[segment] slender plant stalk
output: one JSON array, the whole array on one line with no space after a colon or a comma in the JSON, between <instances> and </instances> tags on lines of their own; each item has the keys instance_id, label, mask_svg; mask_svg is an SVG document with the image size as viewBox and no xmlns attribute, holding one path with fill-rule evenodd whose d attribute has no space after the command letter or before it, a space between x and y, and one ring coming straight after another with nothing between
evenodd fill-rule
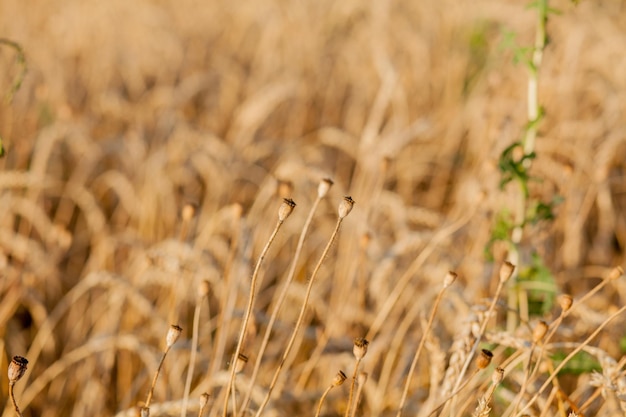
<instances>
[{"instance_id":1,"label":"slender plant stalk","mask_svg":"<svg viewBox=\"0 0 626 417\"><path fill-rule=\"evenodd\" d=\"M168 346L161 357L159 364L153 378L150 389L145 402L145 408L149 408L150 405L152 400L154 391L158 377L162 368L165 359L170 349Z\"/></svg>"},{"instance_id":2,"label":"slender plant stalk","mask_svg":"<svg viewBox=\"0 0 626 417\"><path fill-rule=\"evenodd\" d=\"M245 338L248 324L254 305L256 290L256 286L261 265L280 228L295 206L294 201L285 199L279 210L279 218L271 235L261 253L255 267L251 280L249 296L247 305L236 349L232 357L230 368L230 378L228 384L226 385L227 389L224 401L223 413L223 417L227 417L228 403L230 396L230 386L234 389L236 370L236 361L240 354ZM236 408L232 411L236 413Z\"/></svg>"},{"instance_id":3,"label":"slender plant stalk","mask_svg":"<svg viewBox=\"0 0 626 417\"><path fill-rule=\"evenodd\" d=\"M426 416L430 416L440 410L447 405L449 401L461 392L469 383L480 370L481 369L476 369L471 375L471 376L464 381L458 389L450 394L437 406L430 411Z\"/></svg>"},{"instance_id":4,"label":"slender plant stalk","mask_svg":"<svg viewBox=\"0 0 626 417\"><path fill-rule=\"evenodd\" d=\"M355 367L351 382L348 401L346 409L344 416L349 417L352 407L353 398L354 390L358 373L358 370L360 365L361 359L357 358L355 363Z\"/></svg>"},{"instance_id":5,"label":"slender plant stalk","mask_svg":"<svg viewBox=\"0 0 626 417\"><path fill-rule=\"evenodd\" d=\"M445 291L452 283L456 279L457 274L453 272L449 272L446 276L443 287L442 287L437 296L432 309L426 326L417 349L414 355L405 383L402 395L396 416L399 417L401 416L407 398L411 380L416 369L419 357L431 328L439 305Z\"/></svg>"},{"instance_id":6,"label":"slender plant stalk","mask_svg":"<svg viewBox=\"0 0 626 417\"><path fill-rule=\"evenodd\" d=\"M536 3L538 20L535 35L535 42L531 60L528 64L529 74L527 89L527 117L528 123L522 143L523 155L530 155L534 152L539 122L542 115L538 98L539 94L538 87L539 70L542 64L543 54L546 44L546 27L548 11L548 0L538 0ZM518 266L520 263L518 246L522 239L528 200L528 187L524 181L520 181L520 190L515 213L514 225L516 225L511 234L512 249L510 255L511 261ZM507 314L507 331L513 331L517 324L517 315L511 311L517 310L518 299L516 289L511 285L507 296L510 309ZM525 158L523 162L524 169L528 170L532 163L532 158Z\"/></svg>"},{"instance_id":7,"label":"slender plant stalk","mask_svg":"<svg viewBox=\"0 0 626 417\"><path fill-rule=\"evenodd\" d=\"M318 195L311 208L301 232L290 268L287 275L287 278L283 286L273 310L267 326L264 335L250 379L241 408L242 413L248 406L252 392L262 361L263 356L267 347L275 322L287 296L288 290L294 279L297 265L301 254L305 239L307 235L315 213L321 201L327 193L330 188L332 181L328 179L323 179L318 188Z\"/></svg>"},{"instance_id":8,"label":"slender plant stalk","mask_svg":"<svg viewBox=\"0 0 626 417\"><path fill-rule=\"evenodd\" d=\"M528 360L524 372L524 377L517 397L514 401L513 413L516 413L519 406L526 390L529 381L532 373L532 359L534 351L537 345L544 337L549 330L549 326L544 321L540 321L535 328L533 332L533 338L531 346L528 353ZM537 364L541 361L541 357L538 357Z\"/></svg>"},{"instance_id":9,"label":"slender plant stalk","mask_svg":"<svg viewBox=\"0 0 626 417\"><path fill-rule=\"evenodd\" d=\"M322 406L328 394L333 387L334 389L334 385L331 385L326 389L322 395L318 404L317 410L315 416L315 417L319 417L321 412Z\"/></svg>"},{"instance_id":10,"label":"slender plant stalk","mask_svg":"<svg viewBox=\"0 0 626 417\"><path fill-rule=\"evenodd\" d=\"M150 389L145 402L144 408L149 409L153 396L154 391L158 377L162 368L166 357L171 348L178 339L182 331L182 328L176 325L171 325L166 338L166 347L164 351L156 371L154 375Z\"/></svg>"},{"instance_id":11,"label":"slender plant stalk","mask_svg":"<svg viewBox=\"0 0 626 417\"><path fill-rule=\"evenodd\" d=\"M11 399L13 406L14 409L16 413L19 417L23 417L15 398L14 391L14 382L10 382L9 385L9 395Z\"/></svg>"},{"instance_id":12,"label":"slender plant stalk","mask_svg":"<svg viewBox=\"0 0 626 417\"><path fill-rule=\"evenodd\" d=\"M302 325L304 317L310 296L313 283L314 283L321 266L337 236L343 220L351 210L354 202L350 197L345 197L339 209L339 216L334 230L321 256L312 273L299 314L296 324L278 366L275 371L272 380L265 396L255 416L260 417L268 403L281 371L295 341L298 331Z\"/></svg>"},{"instance_id":13,"label":"slender plant stalk","mask_svg":"<svg viewBox=\"0 0 626 417\"><path fill-rule=\"evenodd\" d=\"M368 374L364 372L361 372L359 376L357 390L355 397L354 406L350 415L350 417L355 417L362 395L362 392L363 388L368 376Z\"/></svg>"},{"instance_id":14,"label":"slender plant stalk","mask_svg":"<svg viewBox=\"0 0 626 417\"><path fill-rule=\"evenodd\" d=\"M204 296L200 296L196 304L194 312L192 335L192 340L190 357L190 361L187 373L184 392L183 403L181 409L181 417L185 417L187 412L187 408L195 364L198 344L199 324L200 314L202 303L205 297Z\"/></svg>"},{"instance_id":15,"label":"slender plant stalk","mask_svg":"<svg viewBox=\"0 0 626 417\"><path fill-rule=\"evenodd\" d=\"M509 262L505 262L501 267L499 273L499 280L497 289L495 294L484 318L482 322L476 339L470 351L458 376L454 387L452 391L454 392L458 390L461 385L464 376L468 369L472 359L477 350L488 323L495 308L497 302L506 282L510 279L514 272L515 266Z\"/></svg>"}]
</instances>

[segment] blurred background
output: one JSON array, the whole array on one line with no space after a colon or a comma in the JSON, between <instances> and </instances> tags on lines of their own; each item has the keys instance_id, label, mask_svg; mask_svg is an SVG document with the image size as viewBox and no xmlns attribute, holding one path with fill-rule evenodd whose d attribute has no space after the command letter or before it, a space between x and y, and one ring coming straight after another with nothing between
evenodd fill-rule
<instances>
[{"instance_id":1,"label":"blurred background","mask_svg":"<svg viewBox=\"0 0 626 417\"><path fill-rule=\"evenodd\" d=\"M395 300L388 319L400 321L417 297L430 303L447 269L458 271L460 284L449 311L462 312L473 302L494 292L494 272L508 255L507 227L521 192L515 181L502 187L501 156L528 128L527 103L529 67L518 59L528 55L535 41L537 11L520 0L435 1L135 0L84 1L0 0L0 37L18 43L25 57L26 75L15 47L0 44L0 134L5 153L0 162L0 345L2 369L13 354L29 355L31 382L19 383L25 415L113 415L143 399L168 323L177 318L189 330L199 281L207 279L212 286L204 343L222 339L224 346L201 357L193 387L208 390L233 344L239 322L220 329L226 307L243 309L250 270L274 225L282 196L293 198L298 205L266 261L258 311L271 306L273 294L287 268L320 179L329 177L336 183L318 211L295 281L303 287L334 226L336 206L345 194L357 202L326 265L312 302L311 331L330 320L337 324L323 331L329 341L366 334L400 282L411 291ZM538 101L546 113L539 123L534 158L528 174L529 202L545 202L553 214L527 222L518 245L520 275L538 283L523 288L531 314L547 314L558 292L586 292L615 265L623 265L626 236L626 2L619 0L554 1L547 25L548 41L539 73ZM163 399L180 399L186 362L181 359L156 393ZM617 285L590 304L608 310L625 302L626 287ZM398 392L374 384L373 391L390 393L364 405L380 412L397 402ZM298 386L315 391L332 379L334 366L320 365L320 372ZM181 208L188 203L197 208L189 234L182 233ZM403 374L400 366L388 384L397 390ZM383 327L378 334L381 346L394 332ZM454 334L454 323L442 324L441 336ZM606 350L618 355L620 346L606 339ZM168 297L173 290L179 295L174 309ZM224 301L236 289L234 305Z\"/></svg>"}]
</instances>

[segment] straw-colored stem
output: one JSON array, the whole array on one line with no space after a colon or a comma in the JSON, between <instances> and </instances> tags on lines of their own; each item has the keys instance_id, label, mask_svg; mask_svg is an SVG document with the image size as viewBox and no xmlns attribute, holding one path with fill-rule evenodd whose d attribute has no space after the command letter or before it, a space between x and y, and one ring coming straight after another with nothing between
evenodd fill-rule
<instances>
[{"instance_id":1,"label":"straw-colored stem","mask_svg":"<svg viewBox=\"0 0 626 417\"><path fill-rule=\"evenodd\" d=\"M331 385L326 389L322 395L318 404L317 410L315 416L315 417L319 417L319 416L321 412L322 406L328 394L333 387L334 389L334 385L335 384Z\"/></svg>"},{"instance_id":2,"label":"straw-colored stem","mask_svg":"<svg viewBox=\"0 0 626 417\"><path fill-rule=\"evenodd\" d=\"M528 382L532 373L531 371L532 367L532 359L533 353L536 345L537 344L533 343L530 348L528 355L528 359L527 363L525 367L524 378L521 385L519 392L516 399L514 401L513 413L515 414L518 409L525 392L528 385ZM539 358L536 364L539 364L540 360Z\"/></svg>"},{"instance_id":3,"label":"straw-colored stem","mask_svg":"<svg viewBox=\"0 0 626 417\"><path fill-rule=\"evenodd\" d=\"M559 365L554 370L535 394L515 416L520 417L532 404L536 402L541 394L556 377L569 361L595 338L609 322L621 314L626 310L626 306L622 306L621 308L610 316L602 323L598 327L592 334L567 355Z\"/></svg>"},{"instance_id":4,"label":"straw-colored stem","mask_svg":"<svg viewBox=\"0 0 626 417\"><path fill-rule=\"evenodd\" d=\"M364 380L368 377L366 376L362 380L358 381L358 384L354 402L354 407L352 407L352 411L350 415L350 417L355 417L362 395L363 385L364 387ZM363 373L362 372L361 376L366 375L368 374Z\"/></svg>"},{"instance_id":5,"label":"straw-colored stem","mask_svg":"<svg viewBox=\"0 0 626 417\"><path fill-rule=\"evenodd\" d=\"M223 417L227 417L228 404L230 393L230 387L234 387L234 384L236 372L236 360L239 356L244 342L247 328L254 304L256 289L256 285L261 265L284 220L279 219L271 235L261 253L254 269L251 281L248 301L236 349L232 357L229 382L226 387L226 393L224 401L223 413Z\"/></svg>"},{"instance_id":6,"label":"straw-colored stem","mask_svg":"<svg viewBox=\"0 0 626 417\"><path fill-rule=\"evenodd\" d=\"M494 297L482 322L477 336L475 341L465 361L461 371L458 376L453 391L457 391L467 370L478 347L481 341L487 325L495 308L495 306L506 281L500 280Z\"/></svg>"},{"instance_id":7,"label":"straw-colored stem","mask_svg":"<svg viewBox=\"0 0 626 417\"><path fill-rule=\"evenodd\" d=\"M412 361L405 383L402 395L396 416L401 417L402 413L408 394L409 389L412 378L417 366L418 360L433 323L435 315L446 287L443 287L439 292L437 296L430 315L419 344Z\"/></svg>"},{"instance_id":8,"label":"straw-colored stem","mask_svg":"<svg viewBox=\"0 0 626 417\"><path fill-rule=\"evenodd\" d=\"M14 409L16 413L19 417L22 417L22 414L16 401L14 393L14 382L10 382L9 385L9 395L11 399L13 406Z\"/></svg>"},{"instance_id":9,"label":"straw-colored stem","mask_svg":"<svg viewBox=\"0 0 626 417\"><path fill-rule=\"evenodd\" d=\"M322 198L318 196L314 202L306 220L300 235L291 265L286 279L272 313L265 331L261 346L258 353L256 362L253 370L250 379L241 408L242 411L246 409L249 403L254 385L261 365L263 356L268 345L272 330L276 320L280 312L285 300L290 286L295 276L296 267L301 254L304 242L312 221L315 212Z\"/></svg>"},{"instance_id":10,"label":"straw-colored stem","mask_svg":"<svg viewBox=\"0 0 626 417\"><path fill-rule=\"evenodd\" d=\"M264 399L256 413L256 417L261 416L270 398L279 376L282 369L294 343L299 329L302 325L308 302L311 292L312 286L323 262L329 251L339 231L343 218L339 217L332 235L311 275L297 321L288 343L278 366L276 369L269 387Z\"/></svg>"},{"instance_id":11,"label":"straw-colored stem","mask_svg":"<svg viewBox=\"0 0 626 417\"><path fill-rule=\"evenodd\" d=\"M198 341L199 326L200 312L203 298L199 298L194 311L192 335L192 340L189 365L185 385L183 401L181 409L181 417L185 417L187 412L187 408L192 379L194 370L197 351Z\"/></svg>"},{"instance_id":12,"label":"straw-colored stem","mask_svg":"<svg viewBox=\"0 0 626 417\"><path fill-rule=\"evenodd\" d=\"M168 346L163 353L156 371L154 375L150 389L146 399L145 406L148 409L150 405L152 400L154 391L158 377L162 368L165 359L171 347Z\"/></svg>"},{"instance_id":13,"label":"straw-colored stem","mask_svg":"<svg viewBox=\"0 0 626 417\"><path fill-rule=\"evenodd\" d=\"M345 414L345 417L349 417L352 406L353 397L358 373L359 366L362 359L361 358L357 358L355 363L355 367L352 378L350 388L348 401Z\"/></svg>"},{"instance_id":14,"label":"straw-colored stem","mask_svg":"<svg viewBox=\"0 0 626 417\"><path fill-rule=\"evenodd\" d=\"M462 383L460 387L450 394L436 407L427 414L427 416L429 416L435 413L443 408L448 402L449 401L461 392L469 383L473 378L480 370L481 369L476 369L472 375Z\"/></svg>"}]
</instances>

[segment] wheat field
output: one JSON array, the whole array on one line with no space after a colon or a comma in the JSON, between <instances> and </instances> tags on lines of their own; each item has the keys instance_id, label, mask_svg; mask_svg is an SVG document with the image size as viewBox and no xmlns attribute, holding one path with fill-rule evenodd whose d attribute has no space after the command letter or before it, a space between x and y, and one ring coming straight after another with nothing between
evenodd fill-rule
<instances>
[{"instance_id":1,"label":"wheat field","mask_svg":"<svg viewBox=\"0 0 626 417\"><path fill-rule=\"evenodd\" d=\"M0 394L5 403L2 416L371 416L617 416L626 414L626 284L623 278L626 217L626 4L623 0L540 0L530 6L524 1L380 0L252 0L168 1L0 0L0 135L4 155L0 161ZM547 36L540 35L542 9ZM29 360L24 372L16 356Z\"/></svg>"}]
</instances>

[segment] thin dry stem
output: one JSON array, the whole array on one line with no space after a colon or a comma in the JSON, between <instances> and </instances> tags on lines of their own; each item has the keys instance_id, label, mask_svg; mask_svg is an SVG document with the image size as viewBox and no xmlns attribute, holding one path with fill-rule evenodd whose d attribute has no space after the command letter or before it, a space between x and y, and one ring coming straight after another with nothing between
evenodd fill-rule
<instances>
[{"instance_id":1,"label":"thin dry stem","mask_svg":"<svg viewBox=\"0 0 626 417\"><path fill-rule=\"evenodd\" d=\"M261 253L254 269L251 281L248 301L242 324L237 346L233 355L233 360L231 364L230 377L230 381L226 386L234 388L236 373L236 360L241 352L242 347L245 339L248 323L253 310L256 292L256 286L261 265L268 251L284 221L282 212L271 235ZM230 393L230 391L228 387L227 389L224 401L223 413L223 417L227 417L228 404ZM236 409L232 410L235 414Z\"/></svg>"},{"instance_id":2,"label":"thin dry stem","mask_svg":"<svg viewBox=\"0 0 626 417\"><path fill-rule=\"evenodd\" d=\"M446 281L437 296L432 309L426 326L417 349L415 353L405 382L403 391L396 416L400 417L404 408L412 378L418 363L419 357L424 346L433 323L438 307L445 291L452 282L449 283ZM452 273L455 278L456 274Z\"/></svg>"},{"instance_id":3,"label":"thin dry stem","mask_svg":"<svg viewBox=\"0 0 626 417\"><path fill-rule=\"evenodd\" d=\"M541 394L556 377L558 374L573 357L582 350L596 337L608 323L621 314L626 310L626 306L622 306L620 309L607 318L604 322L599 325L597 329L565 357L561 363L551 372L549 376L536 393L517 414L514 415L517 417L521 417L526 410L539 399Z\"/></svg>"},{"instance_id":4,"label":"thin dry stem","mask_svg":"<svg viewBox=\"0 0 626 417\"><path fill-rule=\"evenodd\" d=\"M13 387L14 387L15 382L10 382L9 385L9 396L11 399L13 407L16 413L19 417L23 417L16 400Z\"/></svg>"},{"instance_id":5,"label":"thin dry stem","mask_svg":"<svg viewBox=\"0 0 626 417\"><path fill-rule=\"evenodd\" d=\"M272 380L262 403L256 413L256 417L260 417L262 414L271 397L272 392L275 386L281 371L295 341L298 331L302 325L313 283L314 283L321 266L338 234L340 227L344 217L339 217L334 230L322 254L311 275L297 321L288 343L273 376Z\"/></svg>"},{"instance_id":6,"label":"thin dry stem","mask_svg":"<svg viewBox=\"0 0 626 417\"><path fill-rule=\"evenodd\" d=\"M192 334L192 340L190 357L184 391L183 404L181 408L181 417L185 417L187 412L187 408L192 379L195 366L198 345L199 325L201 307L204 296L198 299L194 312Z\"/></svg>"},{"instance_id":7,"label":"thin dry stem","mask_svg":"<svg viewBox=\"0 0 626 417\"><path fill-rule=\"evenodd\" d=\"M289 289L294 278L297 265L301 255L304 242L309 230L314 215L322 199L326 194L326 192L320 192L314 202L309 213L302 229L286 280L283 286L273 310L267 326L264 335L254 368L252 372L248 386L241 408L242 412L248 407L254 385L262 362L263 356L268 345L272 330L286 298ZM323 180L319 187L326 185L330 188L331 180Z\"/></svg>"}]
</instances>

